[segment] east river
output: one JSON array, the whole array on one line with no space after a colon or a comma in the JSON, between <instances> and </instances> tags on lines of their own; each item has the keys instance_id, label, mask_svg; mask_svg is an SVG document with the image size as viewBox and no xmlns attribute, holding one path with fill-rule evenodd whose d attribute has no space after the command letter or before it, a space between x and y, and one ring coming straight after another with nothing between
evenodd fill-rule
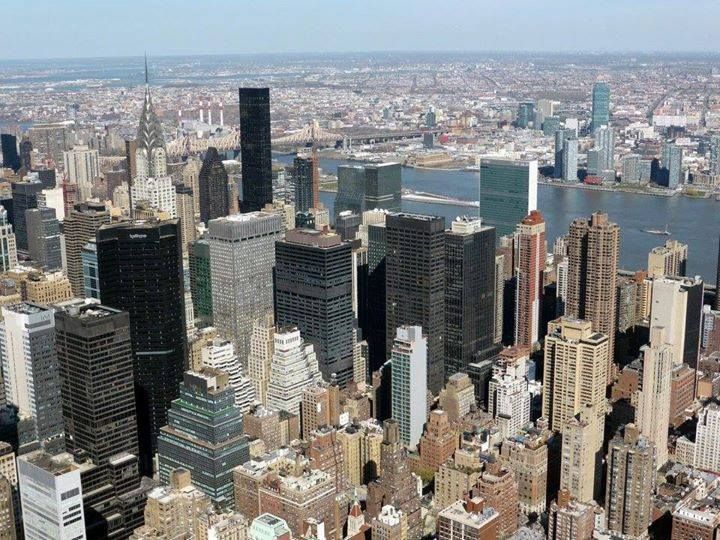
<instances>
[{"instance_id":1,"label":"east river","mask_svg":"<svg viewBox=\"0 0 720 540\"><path fill-rule=\"evenodd\" d=\"M646 268L647 254L651 248L662 244L671 237L689 245L688 275L701 275L709 283L714 283L717 261L718 239L720 232L720 203L712 199L701 199L678 196L662 197L613 191L598 191L540 185L538 189L538 208L544 216L547 226L548 249L552 249L552 243L556 237L566 233L570 222L577 217L586 217L596 211L604 211L621 226L621 267L628 270ZM404 188L468 200L478 200L478 173L470 171L451 171L404 168L402 172L402 184ZM459 215L477 214L478 208L403 200L403 211L444 216L448 222ZM321 158L321 169L325 172L335 174L338 165L360 163ZM332 211L335 194L330 192L321 192L320 200ZM672 235L668 237L644 233L642 229L664 229L666 224ZM292 162L292 156L274 156L278 161L287 164Z\"/></svg>"}]
</instances>

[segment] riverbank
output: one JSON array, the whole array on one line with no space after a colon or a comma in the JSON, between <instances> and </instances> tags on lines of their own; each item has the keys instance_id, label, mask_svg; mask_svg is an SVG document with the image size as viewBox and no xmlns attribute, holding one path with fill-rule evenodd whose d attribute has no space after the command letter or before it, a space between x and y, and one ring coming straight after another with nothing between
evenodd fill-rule
<instances>
[{"instance_id":1,"label":"riverbank","mask_svg":"<svg viewBox=\"0 0 720 540\"><path fill-rule=\"evenodd\" d=\"M646 195L660 197L674 197L678 195L683 195L680 192L670 191L631 189L624 189L616 187L597 185L591 185L580 183L572 183L552 182L539 180L537 184L548 186L561 188L580 189L591 191Z\"/></svg>"}]
</instances>

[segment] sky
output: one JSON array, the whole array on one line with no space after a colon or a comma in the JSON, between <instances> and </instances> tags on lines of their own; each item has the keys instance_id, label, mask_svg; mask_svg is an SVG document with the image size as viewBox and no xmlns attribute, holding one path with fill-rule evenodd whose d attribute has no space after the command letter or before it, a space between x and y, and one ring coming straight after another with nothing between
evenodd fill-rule
<instances>
[{"instance_id":1,"label":"sky","mask_svg":"<svg viewBox=\"0 0 720 540\"><path fill-rule=\"evenodd\" d=\"M0 0L0 59L100 57L105 56L137 56L146 50L154 55L252 53L402 51L533 51L544 52L605 51L610 52L633 51L720 51L720 0L299 0Z\"/></svg>"}]
</instances>

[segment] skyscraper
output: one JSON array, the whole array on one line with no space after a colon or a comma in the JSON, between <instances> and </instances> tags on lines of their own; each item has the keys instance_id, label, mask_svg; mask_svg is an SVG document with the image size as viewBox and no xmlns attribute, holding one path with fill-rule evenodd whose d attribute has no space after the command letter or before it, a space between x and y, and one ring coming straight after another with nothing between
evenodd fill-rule
<instances>
[{"instance_id":1,"label":"skyscraper","mask_svg":"<svg viewBox=\"0 0 720 540\"><path fill-rule=\"evenodd\" d=\"M275 318L278 326L297 326L305 339L314 345L323 378L329 382L334 373L342 388L353 378L353 356L354 352L353 331L354 315L352 305L352 249L350 243L342 242L338 234L307 229L296 229L287 232L285 239L276 242L275 295Z\"/></svg>"},{"instance_id":2,"label":"skyscraper","mask_svg":"<svg viewBox=\"0 0 720 540\"><path fill-rule=\"evenodd\" d=\"M271 312L264 317L255 321L250 342L250 352L248 356L248 368L247 373L253 385L255 400L264 406L266 405L268 384L270 379L271 365L274 352L274 336L275 332L274 317Z\"/></svg>"},{"instance_id":3,"label":"skyscraper","mask_svg":"<svg viewBox=\"0 0 720 540\"><path fill-rule=\"evenodd\" d=\"M662 166L667 172L668 183L666 187L673 189L677 188L679 184L683 183L683 148L674 143L668 143L663 144L662 151Z\"/></svg>"},{"instance_id":4,"label":"skyscraper","mask_svg":"<svg viewBox=\"0 0 720 540\"><path fill-rule=\"evenodd\" d=\"M567 135L568 136L573 132L571 130L559 129L554 132L554 163L553 178L563 178L563 168L562 170L563 160L564 141Z\"/></svg>"},{"instance_id":5,"label":"skyscraper","mask_svg":"<svg viewBox=\"0 0 720 540\"><path fill-rule=\"evenodd\" d=\"M652 278L657 277L668 277L685 276L688 254L688 246L675 240L667 240L664 246L659 246L652 249L648 256L648 277Z\"/></svg>"},{"instance_id":6,"label":"skyscraper","mask_svg":"<svg viewBox=\"0 0 720 540\"><path fill-rule=\"evenodd\" d=\"M665 331L665 342L673 346L674 353L674 361L676 365L684 363L695 369L698 361L703 304L703 280L696 278L657 278L653 280L650 316L650 328L663 327Z\"/></svg>"},{"instance_id":7,"label":"skyscraper","mask_svg":"<svg viewBox=\"0 0 720 540\"><path fill-rule=\"evenodd\" d=\"M56 345L62 383L62 408L66 432L66 443L69 450L82 450L87 452L97 466L106 470L112 458L124 453L138 455L138 439L129 315L124 312L95 303L87 303L79 300L59 304L55 316Z\"/></svg>"},{"instance_id":8,"label":"skyscraper","mask_svg":"<svg viewBox=\"0 0 720 540\"><path fill-rule=\"evenodd\" d=\"M144 98L135 145L135 158L136 178L131 179L133 183L138 179L142 181L150 177L157 178L167 176L167 157L161 123L154 110L149 89L147 59L145 59L145 89ZM134 205L135 201L130 201Z\"/></svg>"},{"instance_id":9,"label":"skyscraper","mask_svg":"<svg viewBox=\"0 0 720 540\"><path fill-rule=\"evenodd\" d=\"M60 227L54 208L41 207L27 210L25 216L28 233L28 253L32 259L40 265L43 270L54 271L62 268L61 244L60 235Z\"/></svg>"},{"instance_id":10,"label":"skyscraper","mask_svg":"<svg viewBox=\"0 0 720 540\"><path fill-rule=\"evenodd\" d=\"M367 289L368 293L367 304L367 325L364 336L368 343L369 365L371 373L381 367L387 359L386 337L386 233L385 214L383 214L381 223L372 223L367 226L368 244L368 274Z\"/></svg>"},{"instance_id":11,"label":"skyscraper","mask_svg":"<svg viewBox=\"0 0 720 540\"><path fill-rule=\"evenodd\" d=\"M280 411L286 411L295 415L299 414L302 395L305 389L315 385L321 380L317 357L312 344L306 343L298 329L294 327L279 328L274 334L274 350L271 362L269 379L266 399L268 408Z\"/></svg>"},{"instance_id":12,"label":"skyscraper","mask_svg":"<svg viewBox=\"0 0 720 540\"><path fill-rule=\"evenodd\" d=\"M696 430L696 435L694 457L694 466L700 469L720 473L720 453L717 451L720 444L720 405L715 402L710 402L700 410L698 417L698 422Z\"/></svg>"},{"instance_id":13,"label":"skyscraper","mask_svg":"<svg viewBox=\"0 0 720 540\"><path fill-rule=\"evenodd\" d=\"M605 498L606 499L605 510L607 522L607 530L611 533L631 538L638 538L647 534L647 530L652 520L652 491L654 486L655 468L655 446L640 434L634 424L626 424L623 437L618 434L609 444L607 459L607 469L612 473L607 475Z\"/></svg>"},{"instance_id":14,"label":"skyscraper","mask_svg":"<svg viewBox=\"0 0 720 540\"><path fill-rule=\"evenodd\" d=\"M629 184L635 184L641 182L641 159L639 154L628 154L622 158L622 171L621 182Z\"/></svg>"},{"instance_id":15,"label":"skyscraper","mask_svg":"<svg viewBox=\"0 0 720 540\"><path fill-rule=\"evenodd\" d=\"M402 326L397 328L391 353L392 371L392 417L398 422L400 437L404 444L411 447L416 446L420 440L427 415L427 337L422 334L422 328L418 326Z\"/></svg>"},{"instance_id":16,"label":"skyscraper","mask_svg":"<svg viewBox=\"0 0 720 540\"><path fill-rule=\"evenodd\" d=\"M608 215L603 213L595 213L588 219L576 219L571 223L567 242L568 256L568 276L567 299L565 310L566 315L590 321L594 331L604 334L609 338L609 363L614 356L614 349L616 326L617 276L620 242L620 229L618 225L609 221ZM606 374L611 378L612 371L609 366Z\"/></svg>"},{"instance_id":17,"label":"skyscraper","mask_svg":"<svg viewBox=\"0 0 720 540\"><path fill-rule=\"evenodd\" d=\"M210 255L210 245L207 238L201 238L189 244L188 263L189 267L191 296L193 304L194 314L200 327L212 326L213 320L212 291L212 285Z\"/></svg>"},{"instance_id":18,"label":"skyscraper","mask_svg":"<svg viewBox=\"0 0 720 540\"><path fill-rule=\"evenodd\" d=\"M608 336L596 331L590 321L563 317L548 324L548 334L545 339L543 382L543 416L548 418L551 429L562 430L564 425L586 406L596 407L604 422L605 406L605 392L610 353Z\"/></svg>"},{"instance_id":19,"label":"skyscraper","mask_svg":"<svg viewBox=\"0 0 720 540\"><path fill-rule=\"evenodd\" d=\"M537 194L538 164L536 160L529 160L520 161L486 158L481 158L480 163L480 209L481 213L488 224L495 227L497 236L504 236L513 233L517 224L533 210L537 210Z\"/></svg>"},{"instance_id":20,"label":"skyscraper","mask_svg":"<svg viewBox=\"0 0 720 540\"><path fill-rule=\"evenodd\" d=\"M594 133L600 127L609 125L610 88L605 82L597 82L593 85L592 94L591 128Z\"/></svg>"},{"instance_id":21,"label":"skyscraper","mask_svg":"<svg viewBox=\"0 0 720 540\"><path fill-rule=\"evenodd\" d=\"M445 331L444 340L446 377L464 371L468 364L478 359L478 353L483 359L494 353L495 249L495 229L482 224L482 220L464 217L453 220L450 230L445 232Z\"/></svg>"},{"instance_id":22,"label":"skyscraper","mask_svg":"<svg viewBox=\"0 0 720 540\"><path fill-rule=\"evenodd\" d=\"M0 325L0 349L6 402L17 406L20 415L32 418L33 432L27 440L20 440L20 447L35 440L49 453L56 454L65 451L65 441L62 406L60 372L57 355L53 312L51 308L28 302L21 303L2 307L2 321Z\"/></svg>"},{"instance_id":23,"label":"skyscraper","mask_svg":"<svg viewBox=\"0 0 720 540\"><path fill-rule=\"evenodd\" d=\"M349 210L354 213L361 214L366 211L377 209L398 213L401 209L401 165L397 163L384 163L360 166L338 165L338 188L334 207L336 215L343 211Z\"/></svg>"},{"instance_id":24,"label":"skyscraper","mask_svg":"<svg viewBox=\"0 0 720 540\"><path fill-rule=\"evenodd\" d=\"M162 177L153 177L143 178L137 177L130 188L132 209L134 213L141 202L147 204L151 209L167 213L168 216L173 219L177 217L177 206L175 186L170 176L164 176Z\"/></svg>"},{"instance_id":25,"label":"skyscraper","mask_svg":"<svg viewBox=\"0 0 720 540\"><path fill-rule=\"evenodd\" d=\"M152 472L152 457L157 447L157 436L161 427L167 424L167 410L178 395L178 384L181 379L187 356L187 348L179 224L177 219L159 222L122 223L102 226L97 232L97 244L100 288L103 304L128 312L130 319L130 331L133 351L141 469L145 473Z\"/></svg>"},{"instance_id":26,"label":"skyscraper","mask_svg":"<svg viewBox=\"0 0 720 540\"><path fill-rule=\"evenodd\" d=\"M233 492L232 469L250 460L248 441L242 432L242 414L235 404L235 391L229 381L229 375L223 371L205 367L198 372L186 371L180 385L179 398L173 401L168 414L168 425L161 428L158 441L159 474L161 482L168 484L173 470L184 469L191 473L192 483L211 498L219 507L230 508L234 502Z\"/></svg>"},{"instance_id":27,"label":"skyscraper","mask_svg":"<svg viewBox=\"0 0 720 540\"><path fill-rule=\"evenodd\" d=\"M516 303L515 310L515 345L531 348L540 340L540 329L542 314L542 300L544 284L544 274L546 254L545 223L541 213L537 211L533 211L517 226L516 239L518 258Z\"/></svg>"},{"instance_id":28,"label":"skyscraper","mask_svg":"<svg viewBox=\"0 0 720 540\"><path fill-rule=\"evenodd\" d=\"M65 246L67 273L74 295L78 297L84 297L84 289L81 251L90 239L94 239L97 231L100 226L111 222L110 214L102 203L87 202L75 205L63 221L63 231L65 238Z\"/></svg>"},{"instance_id":29,"label":"skyscraper","mask_svg":"<svg viewBox=\"0 0 720 540\"><path fill-rule=\"evenodd\" d=\"M386 225L386 352L390 354L398 327L405 325L417 325L422 327L427 339L427 358L428 362L427 377L429 389L435 394L439 392L445 380L444 360L445 292L445 222L443 217L402 213L388 215Z\"/></svg>"},{"instance_id":30,"label":"skyscraper","mask_svg":"<svg viewBox=\"0 0 720 540\"><path fill-rule=\"evenodd\" d=\"M21 141L19 145L21 166L30 171L32 168L32 158L33 146L31 141L25 135Z\"/></svg>"},{"instance_id":31,"label":"skyscraper","mask_svg":"<svg viewBox=\"0 0 720 540\"><path fill-rule=\"evenodd\" d=\"M30 181L16 182L12 184L13 214L13 224L15 229L17 249L23 251L28 250L28 233L25 215L25 210L39 207L38 198L43 188L41 181Z\"/></svg>"},{"instance_id":32,"label":"skyscraper","mask_svg":"<svg viewBox=\"0 0 720 540\"><path fill-rule=\"evenodd\" d=\"M251 212L214 219L209 222L210 276L212 283L212 301L213 323L221 335L235 344L236 352L246 368L249 350L249 343L254 321L273 311L273 267L275 263L275 246L282 234L282 222L279 215L263 212Z\"/></svg>"},{"instance_id":33,"label":"skyscraper","mask_svg":"<svg viewBox=\"0 0 720 540\"><path fill-rule=\"evenodd\" d=\"M0 271L5 272L16 267L18 263L16 239L13 227L9 222L8 213L4 207L0 207Z\"/></svg>"},{"instance_id":34,"label":"skyscraper","mask_svg":"<svg viewBox=\"0 0 720 540\"><path fill-rule=\"evenodd\" d=\"M235 406L239 409L241 414L246 414L251 407L255 399L255 393L254 388L250 380L245 376L240 359L235 353L235 350L232 342L218 338L214 338L211 342L207 343L201 350L201 361L203 366L225 372L228 376L228 385L235 391Z\"/></svg>"},{"instance_id":35,"label":"skyscraper","mask_svg":"<svg viewBox=\"0 0 720 540\"><path fill-rule=\"evenodd\" d=\"M659 470L668 460L668 428L670 424L671 378L673 366L673 349L665 340L665 329L661 327L655 327L651 329L650 344L641 347L642 365L638 390L635 423L640 433L656 446L656 466Z\"/></svg>"},{"instance_id":36,"label":"skyscraper","mask_svg":"<svg viewBox=\"0 0 720 540\"><path fill-rule=\"evenodd\" d=\"M175 189L177 216L180 221L182 249L185 256L188 250L188 245L196 239L197 235L197 229L195 224L194 205L194 201L195 195L192 188L182 185L176 185Z\"/></svg>"},{"instance_id":37,"label":"skyscraper","mask_svg":"<svg viewBox=\"0 0 720 540\"><path fill-rule=\"evenodd\" d=\"M720 174L720 135L714 135L710 137L709 146L710 151L709 162L709 169L710 175L714 176Z\"/></svg>"},{"instance_id":38,"label":"skyscraper","mask_svg":"<svg viewBox=\"0 0 720 540\"><path fill-rule=\"evenodd\" d=\"M63 152L64 168L66 176L66 182L77 185L79 202L83 202L91 198L92 185L94 180L100 175L99 156L98 150L89 148L84 145L79 145L70 150Z\"/></svg>"},{"instance_id":39,"label":"skyscraper","mask_svg":"<svg viewBox=\"0 0 720 540\"><path fill-rule=\"evenodd\" d=\"M198 177L200 221L208 225L211 220L229 215L230 206L228 186L228 175L216 147L208 147Z\"/></svg>"},{"instance_id":40,"label":"skyscraper","mask_svg":"<svg viewBox=\"0 0 720 540\"><path fill-rule=\"evenodd\" d=\"M241 134L242 188L242 211L247 212L260 210L273 199L272 190L271 147L270 122L270 95L269 88L239 88L239 111Z\"/></svg>"},{"instance_id":41,"label":"skyscraper","mask_svg":"<svg viewBox=\"0 0 720 540\"><path fill-rule=\"evenodd\" d=\"M562 160L562 173L561 177L564 182L574 183L578 181L577 170L578 172L578 140L574 134L565 137L563 141Z\"/></svg>"},{"instance_id":42,"label":"skyscraper","mask_svg":"<svg viewBox=\"0 0 720 540\"><path fill-rule=\"evenodd\" d=\"M295 158L293 163L294 169L293 173L295 186L295 208L296 212L306 212L311 208L319 208L319 162L316 154L308 155L302 155L298 154Z\"/></svg>"},{"instance_id":43,"label":"skyscraper","mask_svg":"<svg viewBox=\"0 0 720 540\"><path fill-rule=\"evenodd\" d=\"M615 138L614 129L609 126L603 126L594 131L595 139L595 147L598 152L598 172L614 169L614 156Z\"/></svg>"},{"instance_id":44,"label":"skyscraper","mask_svg":"<svg viewBox=\"0 0 720 540\"><path fill-rule=\"evenodd\" d=\"M2 133L0 136L0 150L2 153L3 161L2 159L3 167L12 169L15 173L19 170L22 164L18 153L17 140L16 136L6 133Z\"/></svg>"},{"instance_id":45,"label":"skyscraper","mask_svg":"<svg viewBox=\"0 0 720 540\"><path fill-rule=\"evenodd\" d=\"M535 108L534 103L530 102L524 102L519 104L518 108L517 117L517 127L522 128L529 128L529 123L533 121L535 112Z\"/></svg>"},{"instance_id":46,"label":"skyscraper","mask_svg":"<svg viewBox=\"0 0 720 540\"><path fill-rule=\"evenodd\" d=\"M71 455L66 453L56 456L47 455L42 449L18 457L18 473L21 496L24 532L26 540L45 540L49 538L60 540L84 540L86 537L80 467L74 463Z\"/></svg>"},{"instance_id":47,"label":"skyscraper","mask_svg":"<svg viewBox=\"0 0 720 540\"><path fill-rule=\"evenodd\" d=\"M562 427L561 432L562 445L560 471L560 489L566 491L575 499L581 502L590 503L598 497L602 480L602 452L604 432L604 422L598 413L598 406L586 405L580 408L579 412L568 419Z\"/></svg>"}]
</instances>

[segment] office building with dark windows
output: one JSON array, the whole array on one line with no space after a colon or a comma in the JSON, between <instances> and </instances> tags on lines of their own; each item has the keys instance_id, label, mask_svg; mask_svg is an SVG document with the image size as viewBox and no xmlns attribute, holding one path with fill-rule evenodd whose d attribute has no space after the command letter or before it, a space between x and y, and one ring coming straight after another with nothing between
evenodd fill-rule
<instances>
[{"instance_id":1,"label":"office building with dark windows","mask_svg":"<svg viewBox=\"0 0 720 540\"><path fill-rule=\"evenodd\" d=\"M487 224L496 228L496 238L514 233L516 226L533 210L537 210L537 196L538 164L537 160L513 160L482 158L480 162L480 213Z\"/></svg>"},{"instance_id":2,"label":"office building with dark windows","mask_svg":"<svg viewBox=\"0 0 720 540\"><path fill-rule=\"evenodd\" d=\"M269 88L239 88L239 111L241 134L242 190L242 201L241 208L242 212L259 211L267 204L272 203L272 170L270 120L270 93Z\"/></svg>"},{"instance_id":3,"label":"office building with dark windows","mask_svg":"<svg viewBox=\"0 0 720 540\"><path fill-rule=\"evenodd\" d=\"M200 221L207 225L210 220L227 216L230 206L228 184L228 175L216 148L210 146L205 155L199 174L199 195Z\"/></svg>"},{"instance_id":4,"label":"office building with dark windows","mask_svg":"<svg viewBox=\"0 0 720 540\"><path fill-rule=\"evenodd\" d=\"M445 372L444 368L445 286L445 221L443 217L403 213L387 215L386 226L386 351L389 358L397 328L404 325L421 325L427 338L427 367L428 388L436 395L444 384Z\"/></svg>"},{"instance_id":5,"label":"office building with dark windows","mask_svg":"<svg viewBox=\"0 0 720 540\"><path fill-rule=\"evenodd\" d=\"M296 229L287 232L286 239L276 242L275 293L275 320L279 326L297 326L303 338L314 345L320 371L327 382L335 374L340 385L344 387L353 377L353 357L354 353L353 328L354 316L352 302L352 248L350 243L343 242L338 234L307 229Z\"/></svg>"},{"instance_id":6,"label":"office building with dark windows","mask_svg":"<svg viewBox=\"0 0 720 540\"><path fill-rule=\"evenodd\" d=\"M497 349L494 343L495 261L495 229L483 224L481 219L464 217L452 222L451 229L445 232L445 372L446 378L458 372L464 372L469 364L492 355Z\"/></svg>"},{"instance_id":7,"label":"office building with dark windows","mask_svg":"<svg viewBox=\"0 0 720 540\"><path fill-rule=\"evenodd\" d=\"M159 475L162 482L169 485L171 473L178 468L190 471L193 485L205 493L220 507L231 508L234 502L232 469L250 460L248 440L243 434L242 412L235 404L235 389L230 385L228 372L203 367L199 372L186 371L180 385L179 398L174 401L168 413L168 424L161 429L158 442Z\"/></svg>"},{"instance_id":8,"label":"office building with dark windows","mask_svg":"<svg viewBox=\"0 0 720 540\"><path fill-rule=\"evenodd\" d=\"M178 387L186 362L187 348L182 267L179 224L177 220L169 220L103 225L97 233L97 245L101 298L104 305L129 312L130 320L130 332L133 350L141 468L143 473L152 473L152 458L157 448L157 436L161 427L167 424L167 412L171 403L178 395Z\"/></svg>"}]
</instances>

